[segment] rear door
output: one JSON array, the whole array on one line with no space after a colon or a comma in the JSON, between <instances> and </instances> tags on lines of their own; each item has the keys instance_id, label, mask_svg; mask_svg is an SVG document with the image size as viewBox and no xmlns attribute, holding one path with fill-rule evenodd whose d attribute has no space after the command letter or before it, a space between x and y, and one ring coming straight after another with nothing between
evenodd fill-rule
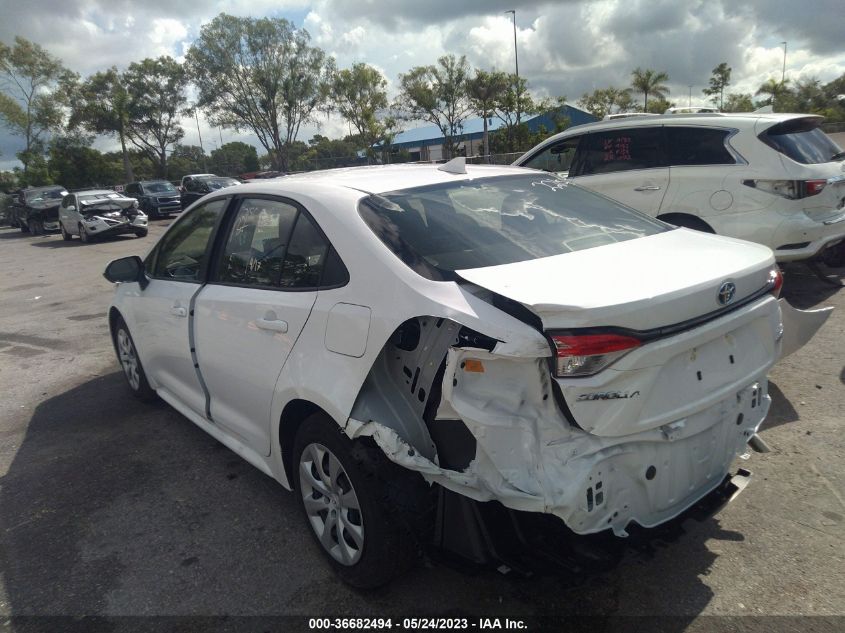
<instances>
[{"instance_id":1,"label":"rear door","mask_svg":"<svg viewBox=\"0 0 845 633\"><path fill-rule=\"evenodd\" d=\"M330 253L330 245L308 213L295 202L283 198L251 196L240 199L226 236L212 278L197 297L195 309L195 336L199 367L209 393L211 418L260 453L266 455L270 452L270 412L276 382L287 359L311 312Z\"/></svg>"},{"instance_id":2,"label":"rear door","mask_svg":"<svg viewBox=\"0 0 845 633\"><path fill-rule=\"evenodd\" d=\"M590 133L583 138L576 152L568 174L577 184L602 194L648 215L657 216L669 183L669 170L663 153L662 126L618 128Z\"/></svg>"},{"instance_id":3,"label":"rear door","mask_svg":"<svg viewBox=\"0 0 845 633\"><path fill-rule=\"evenodd\" d=\"M128 299L135 322L133 333L146 372L159 388L170 394L204 417L206 401L192 355L190 340L190 315L192 300L199 290L207 268L211 239L230 199L217 199L199 207L180 219L163 237L147 261L147 270L150 278L148 286L136 297Z\"/></svg>"}]
</instances>

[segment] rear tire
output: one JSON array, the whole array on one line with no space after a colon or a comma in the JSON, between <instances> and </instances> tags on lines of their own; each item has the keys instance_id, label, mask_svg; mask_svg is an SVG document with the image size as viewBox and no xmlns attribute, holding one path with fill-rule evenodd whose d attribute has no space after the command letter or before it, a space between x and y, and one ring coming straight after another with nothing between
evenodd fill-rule
<instances>
[{"instance_id":1,"label":"rear tire","mask_svg":"<svg viewBox=\"0 0 845 633\"><path fill-rule=\"evenodd\" d=\"M122 317L118 317L115 324L113 340L118 359L130 390L135 397L144 401L150 401L156 399L156 394L149 384L129 330Z\"/></svg>"},{"instance_id":2,"label":"rear tire","mask_svg":"<svg viewBox=\"0 0 845 633\"><path fill-rule=\"evenodd\" d=\"M378 447L368 439L350 441L329 416L321 412L306 418L297 432L292 457L294 490L313 536L334 569L344 582L361 589L370 589L384 585L412 564L418 551L417 542L403 513L426 492L427 487L421 477L390 462Z\"/></svg>"}]
</instances>

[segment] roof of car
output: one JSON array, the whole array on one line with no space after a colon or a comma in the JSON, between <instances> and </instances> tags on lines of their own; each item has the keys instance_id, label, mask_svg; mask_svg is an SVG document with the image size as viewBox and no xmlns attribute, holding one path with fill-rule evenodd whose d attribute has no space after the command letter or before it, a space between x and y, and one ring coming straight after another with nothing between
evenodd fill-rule
<instances>
[{"instance_id":1,"label":"roof of car","mask_svg":"<svg viewBox=\"0 0 845 633\"><path fill-rule=\"evenodd\" d=\"M441 165L428 163L355 167L316 171L270 179L257 180L241 186L257 191L280 190L298 188L303 185L309 188L313 185L345 187L367 193L384 193L392 191L435 184L507 175L537 173L533 170L507 166L481 165L467 165L465 174L455 174L438 169Z\"/></svg>"},{"instance_id":2,"label":"roof of car","mask_svg":"<svg viewBox=\"0 0 845 633\"><path fill-rule=\"evenodd\" d=\"M636 116L610 120L605 120L571 127L560 134L567 134L574 131L586 132L591 130L649 126L668 124L673 125L690 125L717 124L737 126L742 125L752 126L761 119L775 123L792 119L809 117L822 118L818 115L789 113L768 113L750 112L738 113L704 112L702 113L664 114L655 116L641 117Z\"/></svg>"}]
</instances>

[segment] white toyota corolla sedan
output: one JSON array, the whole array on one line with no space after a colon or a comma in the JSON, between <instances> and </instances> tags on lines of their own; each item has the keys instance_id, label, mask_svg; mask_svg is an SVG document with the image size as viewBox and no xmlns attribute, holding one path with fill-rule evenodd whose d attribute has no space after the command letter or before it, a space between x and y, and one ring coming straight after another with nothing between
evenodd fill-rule
<instances>
[{"instance_id":1,"label":"white toyota corolla sedan","mask_svg":"<svg viewBox=\"0 0 845 633\"><path fill-rule=\"evenodd\" d=\"M478 559L485 557L485 506L500 508L515 522L522 515L553 514L577 535L609 531L622 537L630 523L650 528L675 517L726 482L734 457L745 453L768 410L767 373L782 351L783 319L778 294L782 280L769 247L670 226L549 174L515 167L466 166L458 159L444 165L389 166L317 172L228 188L204 197L176 220L143 261L135 256L111 262L105 275L118 284L109 315L114 344L131 390L141 398L157 396L297 495L314 536L344 580L361 588L385 583L413 557L421 538Z\"/></svg>"}]
</instances>

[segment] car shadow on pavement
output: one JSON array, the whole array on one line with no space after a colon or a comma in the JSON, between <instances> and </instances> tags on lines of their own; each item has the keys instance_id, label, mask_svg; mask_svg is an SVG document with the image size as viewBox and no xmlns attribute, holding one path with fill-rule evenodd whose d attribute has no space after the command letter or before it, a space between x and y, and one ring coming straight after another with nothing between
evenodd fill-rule
<instances>
[{"instance_id":1,"label":"car shadow on pavement","mask_svg":"<svg viewBox=\"0 0 845 633\"><path fill-rule=\"evenodd\" d=\"M778 386L770 380L768 383L768 392L771 398L771 405L768 414L766 418L761 426L761 430L770 429L785 424L799 421L800 417L797 411Z\"/></svg>"},{"instance_id":2,"label":"car shadow on pavement","mask_svg":"<svg viewBox=\"0 0 845 633\"><path fill-rule=\"evenodd\" d=\"M548 571L528 576L428 562L409 572L381 591L361 593L340 582L315 545L293 496L163 403L145 404L130 397L119 371L89 380L36 406L7 474L0 481L0 566L9 615L122 615L126 614L237 615L293 614L312 617L328 613L381 615L548 616L667 615L676 617L660 625L667 631L681 631L713 600L713 590L704 582L722 542L743 543L743 534L724 529L711 516L678 519L644 537L637 533L625 544L622 559L612 570Z\"/></svg>"},{"instance_id":3,"label":"car shadow on pavement","mask_svg":"<svg viewBox=\"0 0 845 633\"><path fill-rule=\"evenodd\" d=\"M799 309L811 309L824 307L823 303L842 288L823 281L806 265L798 263L784 265L784 284L781 296L787 299L792 306ZM835 279L840 275L845 274L845 268L829 268L822 266L821 270Z\"/></svg>"}]
</instances>

